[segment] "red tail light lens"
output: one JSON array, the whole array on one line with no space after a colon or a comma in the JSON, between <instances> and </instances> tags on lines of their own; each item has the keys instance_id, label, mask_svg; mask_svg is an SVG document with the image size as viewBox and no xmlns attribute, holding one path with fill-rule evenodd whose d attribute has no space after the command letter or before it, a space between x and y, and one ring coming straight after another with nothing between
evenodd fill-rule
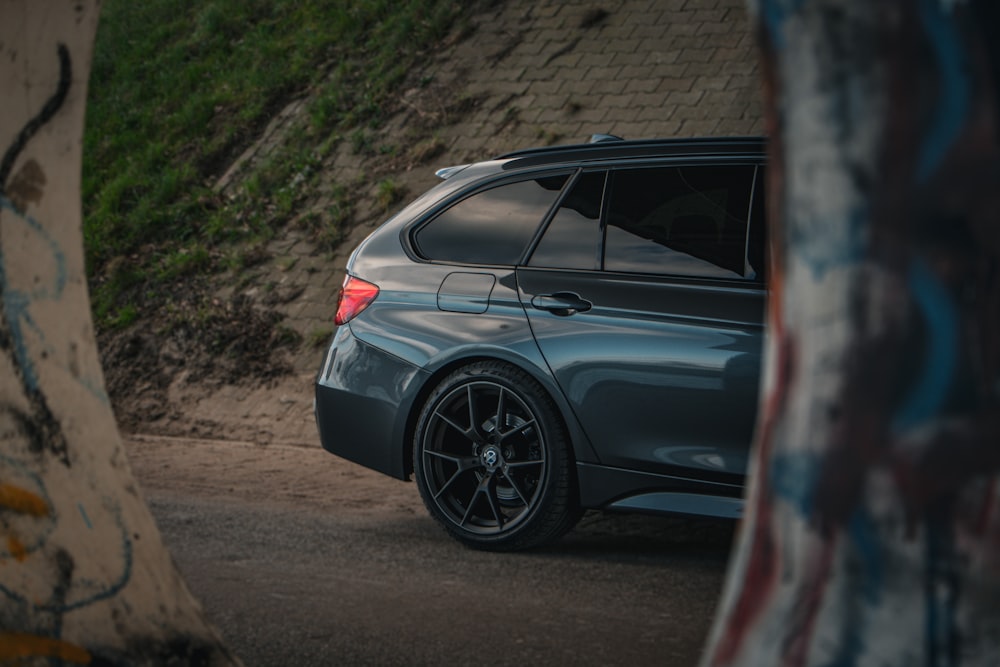
<instances>
[{"instance_id":1,"label":"red tail light lens","mask_svg":"<svg viewBox=\"0 0 1000 667\"><path fill-rule=\"evenodd\" d=\"M372 303L379 293L378 286L353 276L347 275L339 294L335 322L338 326L349 322Z\"/></svg>"}]
</instances>

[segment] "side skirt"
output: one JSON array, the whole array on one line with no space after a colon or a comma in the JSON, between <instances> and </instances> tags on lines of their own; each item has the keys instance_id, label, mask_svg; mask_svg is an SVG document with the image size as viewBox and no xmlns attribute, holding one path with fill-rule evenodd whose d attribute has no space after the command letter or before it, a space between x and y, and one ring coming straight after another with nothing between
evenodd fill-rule
<instances>
[{"instance_id":1,"label":"side skirt","mask_svg":"<svg viewBox=\"0 0 1000 667\"><path fill-rule=\"evenodd\" d=\"M708 516L724 518L740 518L743 507L743 485L708 482L675 476L660 475L578 462L576 468L579 483L581 504L583 508Z\"/></svg>"}]
</instances>

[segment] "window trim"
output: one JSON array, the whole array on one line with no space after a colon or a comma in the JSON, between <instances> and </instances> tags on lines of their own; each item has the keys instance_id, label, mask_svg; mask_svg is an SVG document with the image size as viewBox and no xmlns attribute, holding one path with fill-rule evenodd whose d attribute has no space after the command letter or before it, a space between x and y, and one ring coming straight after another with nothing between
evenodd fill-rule
<instances>
[{"instance_id":1,"label":"window trim","mask_svg":"<svg viewBox=\"0 0 1000 667\"><path fill-rule=\"evenodd\" d=\"M749 203L747 237L746 260L749 264L750 239L755 226L760 226L762 230L762 248L761 259L762 265L757 272L757 276L746 280L766 286L768 274L768 252L769 248L766 194L766 163L759 163L755 171L753 185ZM755 216L755 206L759 196L760 208L759 215Z\"/></svg>"}]
</instances>

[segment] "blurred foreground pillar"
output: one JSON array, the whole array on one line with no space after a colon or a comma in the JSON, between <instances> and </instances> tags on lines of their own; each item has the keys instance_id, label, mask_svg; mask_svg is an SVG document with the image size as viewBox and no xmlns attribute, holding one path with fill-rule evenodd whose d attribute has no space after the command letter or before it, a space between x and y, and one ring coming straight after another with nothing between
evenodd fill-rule
<instances>
[{"instance_id":1,"label":"blurred foreground pillar","mask_svg":"<svg viewBox=\"0 0 1000 667\"><path fill-rule=\"evenodd\" d=\"M1000 245L1000 4L993 0L761 0L750 4L761 47L770 148L769 219L772 231L768 357L746 515L703 664L713 666L1000 665Z\"/></svg>"},{"instance_id":2,"label":"blurred foreground pillar","mask_svg":"<svg viewBox=\"0 0 1000 667\"><path fill-rule=\"evenodd\" d=\"M98 15L97 1L55 2L0 0L0 305L0 664L208 665L233 663L178 575L133 480L105 391L93 332L83 264L80 198L81 149L87 82Z\"/></svg>"}]
</instances>

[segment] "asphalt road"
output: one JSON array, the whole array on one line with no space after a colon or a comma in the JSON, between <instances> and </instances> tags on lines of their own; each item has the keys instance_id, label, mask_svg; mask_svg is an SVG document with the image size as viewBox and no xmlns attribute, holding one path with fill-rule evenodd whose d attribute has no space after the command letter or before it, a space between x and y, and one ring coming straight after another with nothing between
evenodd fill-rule
<instances>
[{"instance_id":1,"label":"asphalt road","mask_svg":"<svg viewBox=\"0 0 1000 667\"><path fill-rule=\"evenodd\" d=\"M158 465L163 468L145 494L176 562L214 624L248 667L269 665L696 665L722 585L733 525L660 518L589 513L576 530L553 547L528 553L496 554L470 550L450 540L420 508L391 503L384 508L321 507L306 501L301 504L191 491L190 485L170 483L169 475L183 475L183 467ZM225 469L218 469L219 489L226 489Z\"/></svg>"}]
</instances>

